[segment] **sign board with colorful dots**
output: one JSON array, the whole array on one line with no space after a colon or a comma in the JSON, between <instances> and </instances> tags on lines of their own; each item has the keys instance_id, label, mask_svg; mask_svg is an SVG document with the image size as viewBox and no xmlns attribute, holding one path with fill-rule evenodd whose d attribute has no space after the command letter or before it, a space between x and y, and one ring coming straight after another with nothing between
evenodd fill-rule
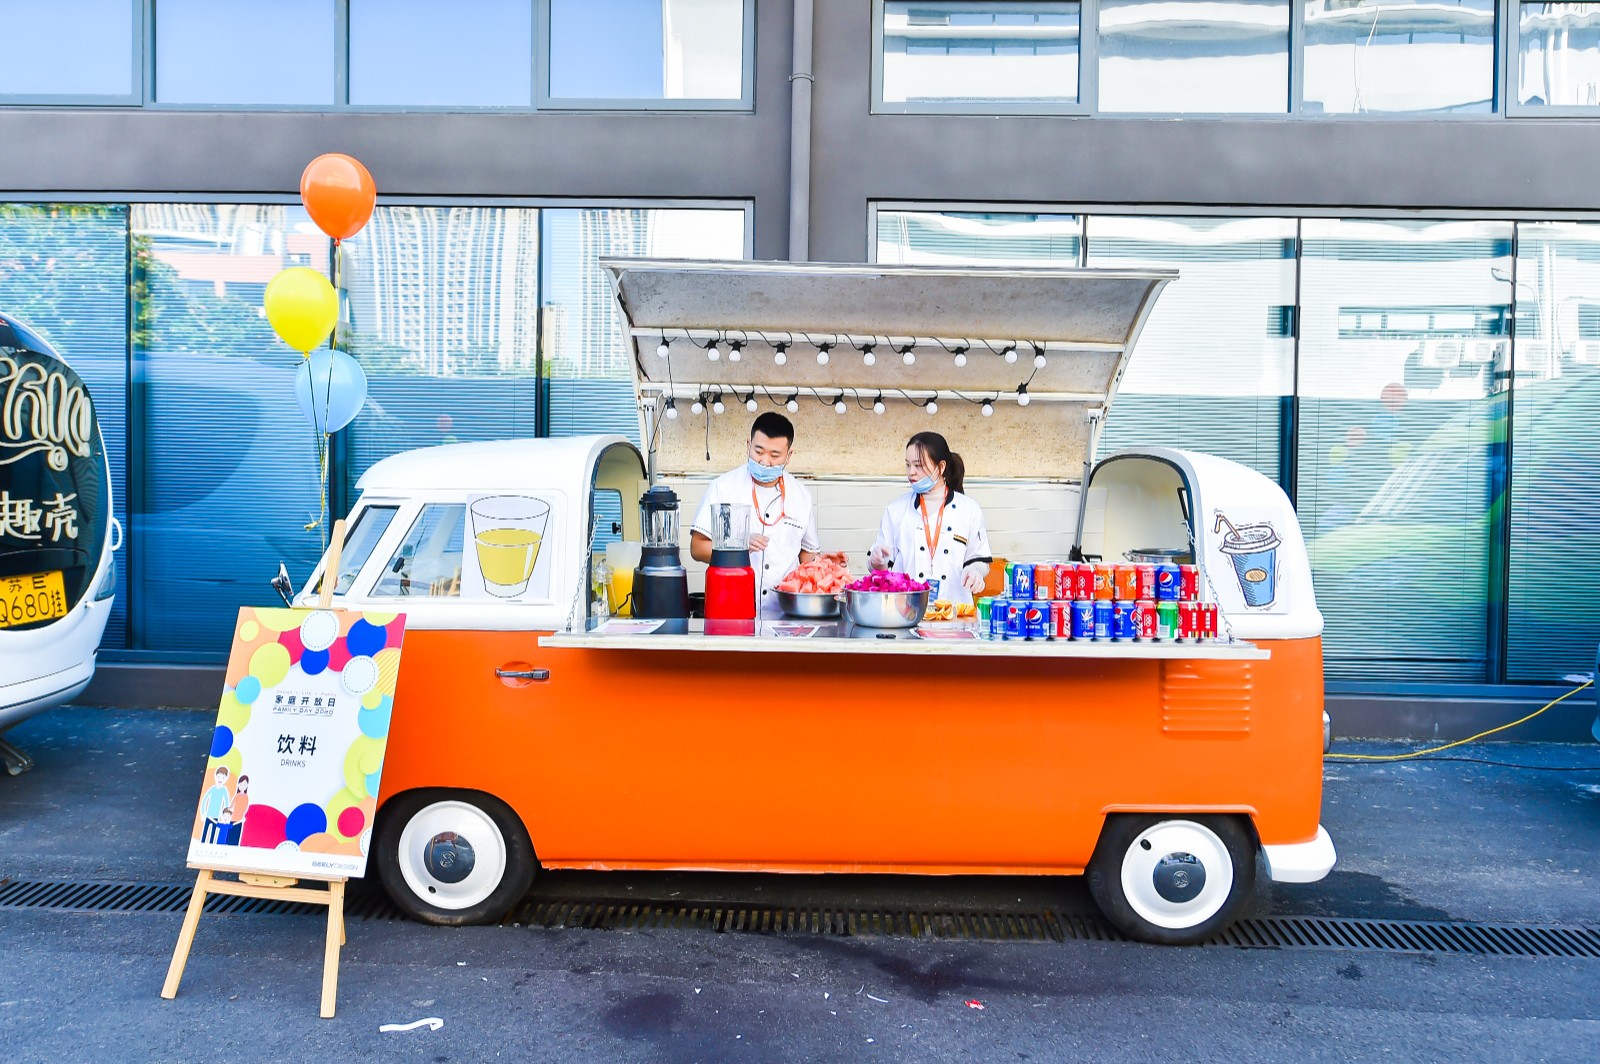
<instances>
[{"instance_id":1,"label":"sign board with colorful dots","mask_svg":"<svg viewBox=\"0 0 1600 1064\"><path fill-rule=\"evenodd\" d=\"M192 867L313 878L359 877L364 874L400 661L406 617L400 614L324 609L246 608L240 611L188 856Z\"/></svg>"}]
</instances>

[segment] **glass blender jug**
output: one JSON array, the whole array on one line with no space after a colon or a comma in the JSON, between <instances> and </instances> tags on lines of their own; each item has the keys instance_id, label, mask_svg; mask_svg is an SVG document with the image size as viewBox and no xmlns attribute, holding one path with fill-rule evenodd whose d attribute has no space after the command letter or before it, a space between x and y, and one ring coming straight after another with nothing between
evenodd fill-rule
<instances>
[{"instance_id":1,"label":"glass blender jug","mask_svg":"<svg viewBox=\"0 0 1600 1064\"><path fill-rule=\"evenodd\" d=\"M633 585L633 616L641 618L668 619L688 618L689 614L687 574L679 555L679 512L677 495L665 485L657 485L647 490L640 501L642 538L639 567L635 570Z\"/></svg>"},{"instance_id":2,"label":"glass blender jug","mask_svg":"<svg viewBox=\"0 0 1600 1064\"><path fill-rule=\"evenodd\" d=\"M711 522L712 556L706 575L706 600L705 615L708 620L747 620L756 617L755 576L749 552L749 528L752 512L751 506L722 503L712 507Z\"/></svg>"}]
</instances>

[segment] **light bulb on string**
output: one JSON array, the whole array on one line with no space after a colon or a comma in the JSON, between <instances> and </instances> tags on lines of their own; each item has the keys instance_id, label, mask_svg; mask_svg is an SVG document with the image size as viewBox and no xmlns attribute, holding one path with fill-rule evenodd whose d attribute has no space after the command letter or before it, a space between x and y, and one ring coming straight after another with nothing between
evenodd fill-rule
<instances>
[{"instance_id":1,"label":"light bulb on string","mask_svg":"<svg viewBox=\"0 0 1600 1064\"><path fill-rule=\"evenodd\" d=\"M1017 400L1018 405L1024 407L1028 406L1031 401L1026 384L1021 384L1017 390Z\"/></svg>"},{"instance_id":2,"label":"light bulb on string","mask_svg":"<svg viewBox=\"0 0 1600 1064\"><path fill-rule=\"evenodd\" d=\"M703 402L701 399L697 399L691 406L691 412L695 415L702 415L705 411L705 407Z\"/></svg>"},{"instance_id":3,"label":"light bulb on string","mask_svg":"<svg viewBox=\"0 0 1600 1064\"><path fill-rule=\"evenodd\" d=\"M742 353L743 341L732 341L729 346L728 359L731 362L739 362L742 358Z\"/></svg>"},{"instance_id":4,"label":"light bulb on string","mask_svg":"<svg viewBox=\"0 0 1600 1064\"><path fill-rule=\"evenodd\" d=\"M841 395L834 405L834 409L836 413L842 415L847 412L847 406L842 395Z\"/></svg>"},{"instance_id":5,"label":"light bulb on string","mask_svg":"<svg viewBox=\"0 0 1600 1064\"><path fill-rule=\"evenodd\" d=\"M967 352L967 348L963 346L954 349L954 364L956 368L963 368L968 364Z\"/></svg>"},{"instance_id":6,"label":"light bulb on string","mask_svg":"<svg viewBox=\"0 0 1600 1064\"><path fill-rule=\"evenodd\" d=\"M916 358L914 351L914 345L909 344L901 349L903 365L910 366L915 364Z\"/></svg>"},{"instance_id":7,"label":"light bulb on string","mask_svg":"<svg viewBox=\"0 0 1600 1064\"><path fill-rule=\"evenodd\" d=\"M726 408L724 404L719 398L714 401L712 405L712 409L715 414L720 415L724 413Z\"/></svg>"},{"instance_id":8,"label":"light bulb on string","mask_svg":"<svg viewBox=\"0 0 1600 1064\"><path fill-rule=\"evenodd\" d=\"M828 365L830 358L830 351L833 345L832 344L824 343L825 344L819 345L816 358L819 365Z\"/></svg>"},{"instance_id":9,"label":"light bulb on string","mask_svg":"<svg viewBox=\"0 0 1600 1064\"><path fill-rule=\"evenodd\" d=\"M886 407L883 401L883 397L880 393L875 399L873 406L873 412L878 415L882 415L885 411Z\"/></svg>"},{"instance_id":10,"label":"light bulb on string","mask_svg":"<svg viewBox=\"0 0 1600 1064\"><path fill-rule=\"evenodd\" d=\"M987 418L993 416L994 410L992 402L985 400L981 406L981 410L982 416Z\"/></svg>"},{"instance_id":11,"label":"light bulb on string","mask_svg":"<svg viewBox=\"0 0 1600 1064\"><path fill-rule=\"evenodd\" d=\"M874 350L875 345L871 344L865 344L861 349L864 365L870 367L875 365L876 360Z\"/></svg>"},{"instance_id":12,"label":"light bulb on string","mask_svg":"<svg viewBox=\"0 0 1600 1064\"><path fill-rule=\"evenodd\" d=\"M1042 349L1036 346L1034 349L1035 353L1033 361L1033 364L1036 369L1042 369L1046 367L1047 363L1046 357Z\"/></svg>"},{"instance_id":13,"label":"light bulb on string","mask_svg":"<svg viewBox=\"0 0 1600 1064\"><path fill-rule=\"evenodd\" d=\"M788 344L784 342L779 342L774 349L774 363L780 366L785 365L787 361L787 350Z\"/></svg>"},{"instance_id":14,"label":"light bulb on string","mask_svg":"<svg viewBox=\"0 0 1600 1064\"><path fill-rule=\"evenodd\" d=\"M719 360L721 356L717 341L715 339L708 341L705 349L708 359L714 362Z\"/></svg>"},{"instance_id":15,"label":"light bulb on string","mask_svg":"<svg viewBox=\"0 0 1600 1064\"><path fill-rule=\"evenodd\" d=\"M797 413L799 410L798 394L792 394L785 404L786 410L790 413Z\"/></svg>"},{"instance_id":16,"label":"light bulb on string","mask_svg":"<svg viewBox=\"0 0 1600 1064\"><path fill-rule=\"evenodd\" d=\"M668 398L665 405L665 415L668 420L676 420L679 416L673 399Z\"/></svg>"},{"instance_id":17,"label":"light bulb on string","mask_svg":"<svg viewBox=\"0 0 1600 1064\"><path fill-rule=\"evenodd\" d=\"M1004 361L1009 364L1015 364L1018 357L1015 345L1009 345L1003 349L1002 354Z\"/></svg>"},{"instance_id":18,"label":"light bulb on string","mask_svg":"<svg viewBox=\"0 0 1600 1064\"><path fill-rule=\"evenodd\" d=\"M657 356L661 358L667 358L670 353L670 342L664 334L656 349Z\"/></svg>"},{"instance_id":19,"label":"light bulb on string","mask_svg":"<svg viewBox=\"0 0 1600 1064\"><path fill-rule=\"evenodd\" d=\"M935 415L938 411L938 405L934 398L930 398L925 405L926 412L930 415Z\"/></svg>"},{"instance_id":20,"label":"light bulb on string","mask_svg":"<svg viewBox=\"0 0 1600 1064\"><path fill-rule=\"evenodd\" d=\"M758 403L752 391L747 397L745 404L747 411L754 413L758 410Z\"/></svg>"}]
</instances>

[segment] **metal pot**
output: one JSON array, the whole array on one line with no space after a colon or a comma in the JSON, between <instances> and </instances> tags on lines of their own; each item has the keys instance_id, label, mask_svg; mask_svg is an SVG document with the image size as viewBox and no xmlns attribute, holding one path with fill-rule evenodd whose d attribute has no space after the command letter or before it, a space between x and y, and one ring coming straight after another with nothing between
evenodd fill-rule
<instances>
[{"instance_id":1,"label":"metal pot","mask_svg":"<svg viewBox=\"0 0 1600 1064\"><path fill-rule=\"evenodd\" d=\"M1138 564L1171 565L1194 564L1194 555L1191 549L1142 548L1124 552L1125 560Z\"/></svg>"},{"instance_id":2,"label":"metal pot","mask_svg":"<svg viewBox=\"0 0 1600 1064\"><path fill-rule=\"evenodd\" d=\"M837 595L830 593L804 593L777 591L778 603L783 612L790 617L809 619L824 619L838 617L840 609L840 603Z\"/></svg>"},{"instance_id":3,"label":"metal pot","mask_svg":"<svg viewBox=\"0 0 1600 1064\"><path fill-rule=\"evenodd\" d=\"M853 624L870 628L910 628L920 623L928 605L930 591L908 592L875 592L846 590L843 594L847 615Z\"/></svg>"}]
</instances>

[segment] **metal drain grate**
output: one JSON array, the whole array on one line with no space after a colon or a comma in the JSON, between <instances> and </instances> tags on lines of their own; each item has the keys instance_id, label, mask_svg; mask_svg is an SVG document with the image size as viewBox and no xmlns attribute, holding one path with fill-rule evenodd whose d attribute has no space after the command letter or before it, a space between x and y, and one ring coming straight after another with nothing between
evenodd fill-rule
<instances>
[{"instance_id":1,"label":"metal drain grate","mask_svg":"<svg viewBox=\"0 0 1600 1064\"><path fill-rule=\"evenodd\" d=\"M1053 911L1005 912L757 906L736 904L623 900L549 901L530 898L503 922L552 929L626 930L675 929L719 932L996 941L1128 941L1099 915ZM1279 916L1241 920L1206 945L1213 947L1336 950L1492 956L1554 957L1600 959L1600 928L1583 925L1526 925ZM192 891L188 884L161 884L0 880L0 910L114 913L179 913L186 907ZM322 914L324 908L306 904L217 895L208 898L206 912L222 914ZM402 916L383 895L365 890L346 899L348 918L392 920Z\"/></svg>"}]
</instances>

